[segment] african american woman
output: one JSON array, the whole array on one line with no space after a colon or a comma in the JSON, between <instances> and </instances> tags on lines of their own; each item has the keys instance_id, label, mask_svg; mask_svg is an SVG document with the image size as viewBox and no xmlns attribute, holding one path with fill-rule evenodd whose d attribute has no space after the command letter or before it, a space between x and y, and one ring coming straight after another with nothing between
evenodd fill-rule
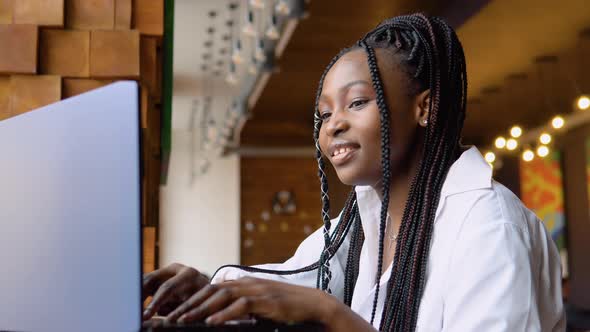
<instances>
[{"instance_id":1,"label":"african american woman","mask_svg":"<svg viewBox=\"0 0 590 332\"><path fill-rule=\"evenodd\" d=\"M144 276L144 294L155 296L143 315L146 320L158 312L172 321L188 322L205 319L208 324L218 324L250 314L278 321L315 321L323 323L328 331L553 331L564 331L565 324L560 285L561 276L559 256L550 236L539 219L509 190L492 179L492 170L475 147L463 147L460 142L466 109L467 79L463 49L453 29L439 18L416 14L387 19L351 47L344 50L331 61L321 78L316 100L314 133L321 186L323 227L303 241L292 258L283 263L249 267L232 265L221 267L210 281L193 268L175 264ZM326 160L332 164L341 182L354 187L340 215L331 221L327 179L324 172Z\"/></svg>"}]
</instances>

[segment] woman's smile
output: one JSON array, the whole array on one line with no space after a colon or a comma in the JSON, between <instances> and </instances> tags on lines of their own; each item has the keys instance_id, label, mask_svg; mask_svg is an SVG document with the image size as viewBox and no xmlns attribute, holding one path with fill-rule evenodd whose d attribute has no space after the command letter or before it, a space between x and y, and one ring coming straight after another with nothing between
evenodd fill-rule
<instances>
[{"instance_id":1,"label":"woman's smile","mask_svg":"<svg viewBox=\"0 0 590 332\"><path fill-rule=\"evenodd\" d=\"M343 166L352 160L355 156L360 147L358 144L350 142L336 142L330 145L329 151L330 159L334 167Z\"/></svg>"}]
</instances>

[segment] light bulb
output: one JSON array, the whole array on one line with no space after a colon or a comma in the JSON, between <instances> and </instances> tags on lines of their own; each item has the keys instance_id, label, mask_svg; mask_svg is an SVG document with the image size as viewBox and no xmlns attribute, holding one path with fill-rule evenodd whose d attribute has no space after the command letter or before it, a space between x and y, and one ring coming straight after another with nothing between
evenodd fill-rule
<instances>
[{"instance_id":1,"label":"light bulb","mask_svg":"<svg viewBox=\"0 0 590 332\"><path fill-rule=\"evenodd\" d=\"M550 134L546 133L542 133L539 138L539 140L542 144L546 145L550 143L552 138Z\"/></svg>"},{"instance_id":2,"label":"light bulb","mask_svg":"<svg viewBox=\"0 0 590 332\"><path fill-rule=\"evenodd\" d=\"M495 161L495 157L496 158L494 153L490 151L485 154L485 160L489 163L493 163Z\"/></svg>"},{"instance_id":3,"label":"light bulb","mask_svg":"<svg viewBox=\"0 0 590 332\"><path fill-rule=\"evenodd\" d=\"M576 103L579 110L587 110L589 107L590 109L590 98L584 94L577 99L577 103Z\"/></svg>"},{"instance_id":4,"label":"light bulb","mask_svg":"<svg viewBox=\"0 0 590 332\"><path fill-rule=\"evenodd\" d=\"M542 145L537 148L537 155L542 158L546 157L549 153L549 148L547 146L543 145Z\"/></svg>"},{"instance_id":5,"label":"light bulb","mask_svg":"<svg viewBox=\"0 0 590 332\"><path fill-rule=\"evenodd\" d=\"M288 4L285 0L280 0L275 7L275 11L281 15L286 16L290 15L291 9Z\"/></svg>"},{"instance_id":6,"label":"light bulb","mask_svg":"<svg viewBox=\"0 0 590 332\"><path fill-rule=\"evenodd\" d=\"M565 123L564 119L560 116L557 116L552 119L551 123L554 129L559 129L563 127Z\"/></svg>"},{"instance_id":7,"label":"light bulb","mask_svg":"<svg viewBox=\"0 0 590 332\"><path fill-rule=\"evenodd\" d=\"M501 137L496 138L495 143L496 148L501 149L503 149L506 145L506 139L504 137L500 136Z\"/></svg>"},{"instance_id":8,"label":"light bulb","mask_svg":"<svg viewBox=\"0 0 590 332\"><path fill-rule=\"evenodd\" d=\"M232 53L232 60L235 65L239 65L239 64L243 63L244 60L242 56L242 49L241 42L239 39L236 43L236 45Z\"/></svg>"},{"instance_id":9,"label":"light bulb","mask_svg":"<svg viewBox=\"0 0 590 332\"><path fill-rule=\"evenodd\" d=\"M507 140L506 144L506 148L511 151L516 149L518 145L518 143L515 139L511 138Z\"/></svg>"},{"instance_id":10,"label":"light bulb","mask_svg":"<svg viewBox=\"0 0 590 332\"><path fill-rule=\"evenodd\" d=\"M250 10L248 13L247 23L246 23L242 29L242 32L246 35L250 37L255 37L256 35L256 30L254 26L254 19L253 12Z\"/></svg>"},{"instance_id":11,"label":"light bulb","mask_svg":"<svg viewBox=\"0 0 590 332\"><path fill-rule=\"evenodd\" d=\"M533 160L534 158L534 152L529 149L528 149L523 152L522 157L524 161L529 162Z\"/></svg>"},{"instance_id":12,"label":"light bulb","mask_svg":"<svg viewBox=\"0 0 590 332\"><path fill-rule=\"evenodd\" d=\"M264 42L263 40L259 40L257 44L258 44L255 51L254 56L254 57L257 61L261 63L265 61L266 61L266 56L264 48Z\"/></svg>"},{"instance_id":13,"label":"light bulb","mask_svg":"<svg viewBox=\"0 0 590 332\"><path fill-rule=\"evenodd\" d=\"M280 37L280 33L277 27L277 19L276 15L273 14L271 18L271 22L265 34L268 39L273 40L278 40Z\"/></svg>"},{"instance_id":14,"label":"light bulb","mask_svg":"<svg viewBox=\"0 0 590 332\"><path fill-rule=\"evenodd\" d=\"M522 130L519 126L515 126L511 128L510 133L512 137L517 138L521 136L522 134Z\"/></svg>"},{"instance_id":15,"label":"light bulb","mask_svg":"<svg viewBox=\"0 0 590 332\"><path fill-rule=\"evenodd\" d=\"M259 9L264 9L265 5L264 0L250 0L250 5L252 8Z\"/></svg>"}]
</instances>

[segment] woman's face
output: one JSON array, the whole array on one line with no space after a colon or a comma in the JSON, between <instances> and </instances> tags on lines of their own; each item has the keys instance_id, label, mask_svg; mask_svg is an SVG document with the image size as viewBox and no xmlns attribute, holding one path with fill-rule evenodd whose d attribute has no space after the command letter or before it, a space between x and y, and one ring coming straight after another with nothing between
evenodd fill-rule
<instances>
[{"instance_id":1,"label":"woman's face","mask_svg":"<svg viewBox=\"0 0 590 332\"><path fill-rule=\"evenodd\" d=\"M319 143L323 153L334 167L340 180L346 185L366 185L377 186L382 177L381 170L381 148L380 115L377 103L377 94L373 88L365 51L361 49L355 49L345 54L334 64L325 77L319 103L319 112L323 120L319 135ZM390 126L391 170L393 176L409 162L408 157L417 152L416 139L421 121L426 118L424 113L427 109L427 93L422 93L417 96L408 96L406 74L401 71L391 58L390 54L385 50L375 49L386 100L390 113Z\"/></svg>"}]
</instances>

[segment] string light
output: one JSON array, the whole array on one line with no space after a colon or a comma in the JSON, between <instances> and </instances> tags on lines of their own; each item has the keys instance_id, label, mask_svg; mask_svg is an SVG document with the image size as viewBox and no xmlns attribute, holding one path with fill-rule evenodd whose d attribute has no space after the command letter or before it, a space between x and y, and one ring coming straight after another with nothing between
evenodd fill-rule
<instances>
[{"instance_id":1,"label":"string light","mask_svg":"<svg viewBox=\"0 0 590 332\"><path fill-rule=\"evenodd\" d=\"M525 162L529 162L533 160L534 158L534 152L529 149L528 149L523 152L522 157Z\"/></svg>"},{"instance_id":2,"label":"string light","mask_svg":"<svg viewBox=\"0 0 590 332\"><path fill-rule=\"evenodd\" d=\"M238 39L234 48L232 55L232 60L235 65L239 65L239 64L243 63L244 60L241 53L242 53L242 49L241 40Z\"/></svg>"},{"instance_id":3,"label":"string light","mask_svg":"<svg viewBox=\"0 0 590 332\"><path fill-rule=\"evenodd\" d=\"M264 9L265 5L264 0L250 0L250 5L252 8L259 9Z\"/></svg>"},{"instance_id":4,"label":"string light","mask_svg":"<svg viewBox=\"0 0 590 332\"><path fill-rule=\"evenodd\" d=\"M518 143L515 139L511 138L506 141L506 148L511 151L515 150L517 148L518 144Z\"/></svg>"},{"instance_id":5,"label":"string light","mask_svg":"<svg viewBox=\"0 0 590 332\"><path fill-rule=\"evenodd\" d=\"M550 143L552 139L551 135L547 133L542 133L539 138L539 140L542 144L546 145Z\"/></svg>"},{"instance_id":6,"label":"string light","mask_svg":"<svg viewBox=\"0 0 590 332\"><path fill-rule=\"evenodd\" d=\"M232 63L230 65L230 70L227 76L226 77L226 82L231 85L236 85L238 81L238 79L235 72L235 65L236 64Z\"/></svg>"},{"instance_id":7,"label":"string light","mask_svg":"<svg viewBox=\"0 0 590 332\"><path fill-rule=\"evenodd\" d=\"M576 104L578 109L581 110L587 110L589 107L590 109L590 99L588 96L584 95L581 95L577 100Z\"/></svg>"},{"instance_id":8,"label":"string light","mask_svg":"<svg viewBox=\"0 0 590 332\"><path fill-rule=\"evenodd\" d=\"M251 62L249 66L248 65L248 70L249 74L254 75L254 76L258 74L258 67L257 62L255 57L253 57Z\"/></svg>"},{"instance_id":9,"label":"string light","mask_svg":"<svg viewBox=\"0 0 590 332\"><path fill-rule=\"evenodd\" d=\"M544 145L540 145L537 149L537 155L542 158L546 157L549 153L549 149L548 147Z\"/></svg>"},{"instance_id":10,"label":"string light","mask_svg":"<svg viewBox=\"0 0 590 332\"><path fill-rule=\"evenodd\" d=\"M562 128L563 127L565 123L564 119L560 116L556 116L552 119L551 123L553 128L558 129Z\"/></svg>"},{"instance_id":11,"label":"string light","mask_svg":"<svg viewBox=\"0 0 590 332\"><path fill-rule=\"evenodd\" d=\"M506 145L506 139L504 137L500 136L501 137L496 138L495 143L496 148L501 149L503 149Z\"/></svg>"},{"instance_id":12,"label":"string light","mask_svg":"<svg viewBox=\"0 0 590 332\"><path fill-rule=\"evenodd\" d=\"M256 50L255 51L254 56L257 61L261 63L265 61L266 61L266 56L264 48L264 41L261 39L260 39L257 44Z\"/></svg>"},{"instance_id":13,"label":"string light","mask_svg":"<svg viewBox=\"0 0 590 332\"><path fill-rule=\"evenodd\" d=\"M519 126L515 126L511 128L510 133L513 138L517 138L521 136L522 134L522 130Z\"/></svg>"},{"instance_id":14,"label":"string light","mask_svg":"<svg viewBox=\"0 0 590 332\"><path fill-rule=\"evenodd\" d=\"M496 157L494 153L490 151L485 154L485 160L489 163L493 163L495 161Z\"/></svg>"},{"instance_id":15,"label":"string light","mask_svg":"<svg viewBox=\"0 0 590 332\"><path fill-rule=\"evenodd\" d=\"M281 15L286 16L287 16L290 14L291 10L288 4L285 0L279 0L275 8L275 11Z\"/></svg>"},{"instance_id":16,"label":"string light","mask_svg":"<svg viewBox=\"0 0 590 332\"><path fill-rule=\"evenodd\" d=\"M248 12L247 21L242 30L242 32L246 35L250 37L255 37L256 35L256 31L254 25L254 15L253 13L250 9Z\"/></svg>"},{"instance_id":17,"label":"string light","mask_svg":"<svg viewBox=\"0 0 590 332\"><path fill-rule=\"evenodd\" d=\"M280 38L280 34L277 27L277 20L276 15L272 15L271 22L271 23L265 34L268 39L273 40L277 40Z\"/></svg>"}]
</instances>

